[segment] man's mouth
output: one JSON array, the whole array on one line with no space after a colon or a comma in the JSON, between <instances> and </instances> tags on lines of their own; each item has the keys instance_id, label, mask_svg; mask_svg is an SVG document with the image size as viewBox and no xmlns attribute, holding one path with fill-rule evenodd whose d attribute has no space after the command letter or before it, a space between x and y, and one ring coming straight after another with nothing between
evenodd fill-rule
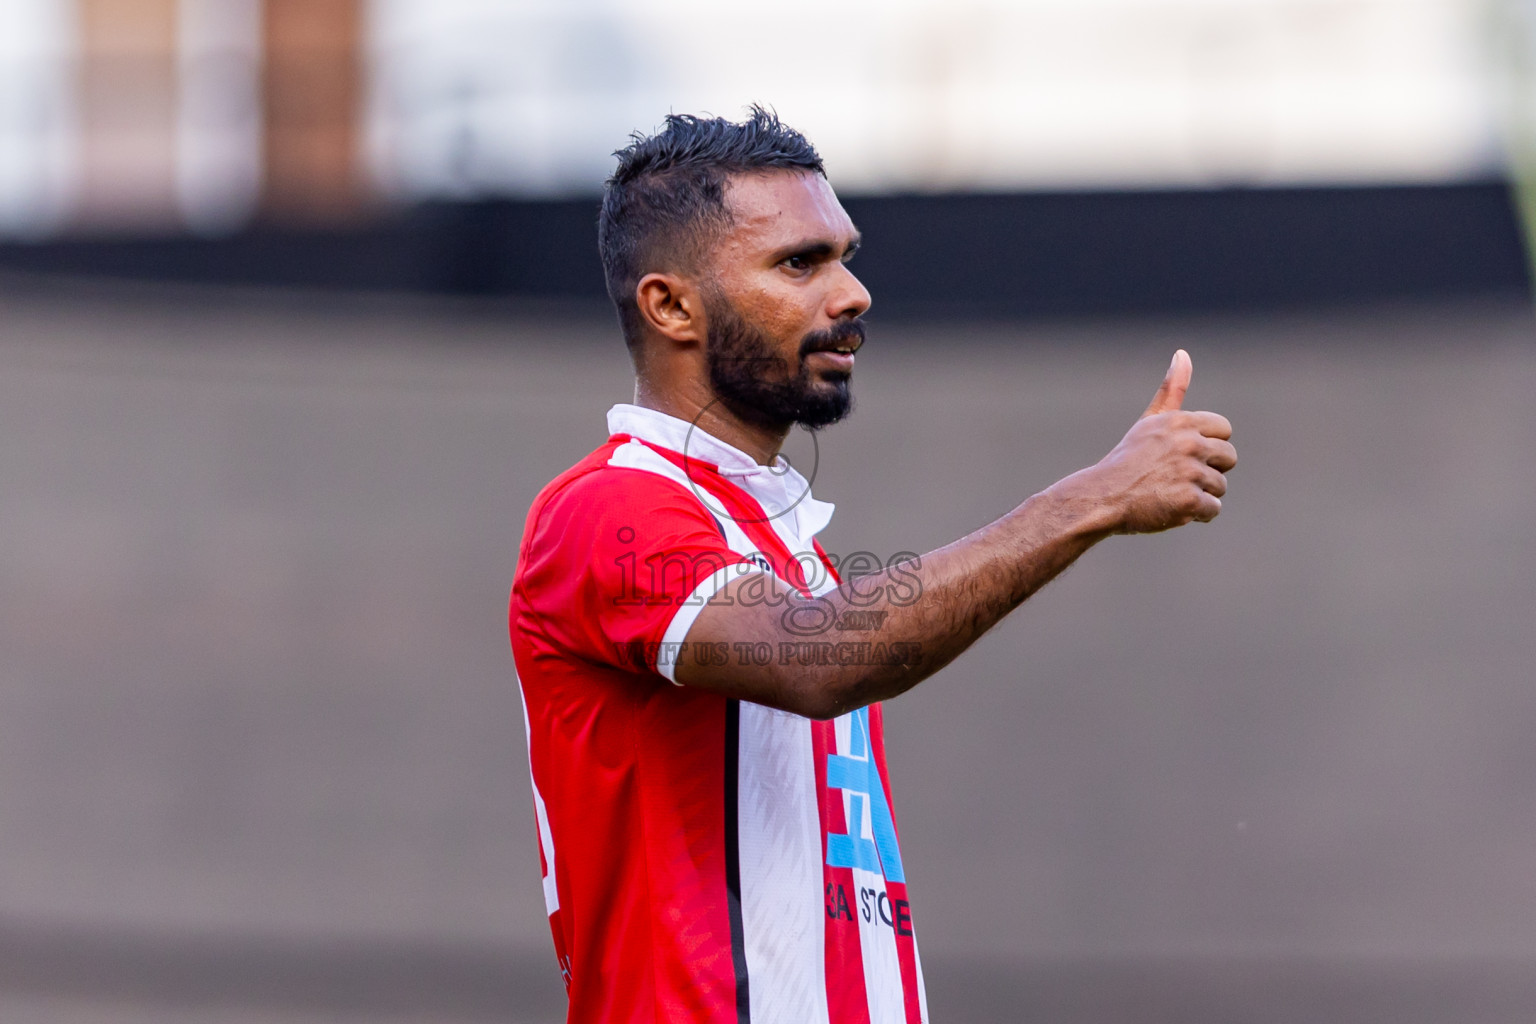
<instances>
[{"instance_id":1,"label":"man's mouth","mask_svg":"<svg viewBox=\"0 0 1536 1024\"><path fill-rule=\"evenodd\" d=\"M864 325L857 321L846 322L806 339L803 349L804 355L822 355L845 371L852 369L854 353L862 346L865 339Z\"/></svg>"},{"instance_id":2,"label":"man's mouth","mask_svg":"<svg viewBox=\"0 0 1536 1024\"><path fill-rule=\"evenodd\" d=\"M810 353L808 357L819 357L823 363L830 364L831 368L843 374L851 373L855 362L854 347L838 347L840 348L816 350Z\"/></svg>"}]
</instances>

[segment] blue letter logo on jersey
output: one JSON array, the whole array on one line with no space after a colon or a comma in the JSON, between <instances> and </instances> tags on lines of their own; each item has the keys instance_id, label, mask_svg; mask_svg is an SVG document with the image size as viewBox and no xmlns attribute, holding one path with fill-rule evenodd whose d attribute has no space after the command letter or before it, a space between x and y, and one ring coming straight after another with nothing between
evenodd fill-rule
<instances>
[{"instance_id":1,"label":"blue letter logo on jersey","mask_svg":"<svg viewBox=\"0 0 1536 1024\"><path fill-rule=\"evenodd\" d=\"M848 797L848 834L828 834L827 839L827 866L854 868L882 874L890 882L905 883L894 822L872 751L867 707L850 714L850 740L848 753L828 755L826 776L828 788L844 790ZM869 810L870 836L864 834L865 807Z\"/></svg>"}]
</instances>

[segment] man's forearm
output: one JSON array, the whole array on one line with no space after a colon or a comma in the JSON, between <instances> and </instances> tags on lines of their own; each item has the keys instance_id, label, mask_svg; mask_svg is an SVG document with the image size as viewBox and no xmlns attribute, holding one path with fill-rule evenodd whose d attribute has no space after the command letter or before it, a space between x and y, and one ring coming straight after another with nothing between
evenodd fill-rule
<instances>
[{"instance_id":1,"label":"man's forearm","mask_svg":"<svg viewBox=\"0 0 1536 1024\"><path fill-rule=\"evenodd\" d=\"M906 570L917 579L918 599L901 604L891 599L891 587L882 588L884 599L874 610L885 611L878 637L890 653L899 643L903 658L889 656L886 664L829 666L822 677L804 680L829 700L831 715L898 695L942 668L1109 533L1102 505L1076 488L1072 477L1031 498L994 522L921 558L921 568ZM827 596L836 613L852 608L850 586L867 595L892 569L843 585Z\"/></svg>"},{"instance_id":2,"label":"man's forearm","mask_svg":"<svg viewBox=\"0 0 1536 1024\"><path fill-rule=\"evenodd\" d=\"M689 646L709 651L709 658L679 658L677 681L813 717L828 717L905 691L938 670L1100 540L1112 533L1153 533L1217 517L1227 488L1225 474L1237 464L1230 423L1218 414L1180 409L1191 366L1181 349L1148 409L1109 454L1092 466L1058 482L993 523L916 561L843 582L834 592L808 599L794 595L786 584L766 574L732 582L700 613L688 635ZM879 633L867 656L862 646L810 638L819 631L845 622ZM769 600L735 600L754 588Z\"/></svg>"},{"instance_id":3,"label":"man's forearm","mask_svg":"<svg viewBox=\"0 0 1536 1024\"><path fill-rule=\"evenodd\" d=\"M773 651L789 653L762 666L751 659L731 658L729 667L755 699L814 717L828 717L902 693L949 663L1000 620L1112 531L1102 502L1079 484L1079 473L1034 496L1004 516L969 535L910 562L843 582L838 588L812 600L782 592L783 601L762 602L746 636L718 637L708 632L689 636L700 643L729 644L732 651L741 640L770 643ZM851 618L879 625L860 634L881 656L861 657L859 644L829 644L823 631L807 630L804 624L846 622ZM679 668L680 681L691 682L700 669L685 660ZM820 646L827 645L830 656L818 656ZM838 648L854 653L838 658ZM764 692L779 698L762 701Z\"/></svg>"}]
</instances>

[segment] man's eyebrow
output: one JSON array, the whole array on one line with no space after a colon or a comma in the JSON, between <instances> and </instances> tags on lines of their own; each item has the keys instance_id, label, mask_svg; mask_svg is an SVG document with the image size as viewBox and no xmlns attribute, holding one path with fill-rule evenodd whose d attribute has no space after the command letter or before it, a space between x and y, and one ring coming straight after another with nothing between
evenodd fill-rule
<instances>
[{"instance_id":1,"label":"man's eyebrow","mask_svg":"<svg viewBox=\"0 0 1536 1024\"><path fill-rule=\"evenodd\" d=\"M833 241L823 239L803 242L783 247L775 256L780 260L794 256L820 259L831 258L839 253L839 246ZM860 248L862 237L859 233L855 232L842 250L844 256L850 255Z\"/></svg>"}]
</instances>

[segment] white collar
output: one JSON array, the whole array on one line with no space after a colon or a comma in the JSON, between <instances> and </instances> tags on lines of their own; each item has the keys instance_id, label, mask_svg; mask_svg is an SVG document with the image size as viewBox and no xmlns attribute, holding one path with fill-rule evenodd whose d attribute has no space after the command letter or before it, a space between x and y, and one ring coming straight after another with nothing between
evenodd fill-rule
<instances>
[{"instance_id":1,"label":"white collar","mask_svg":"<svg viewBox=\"0 0 1536 1024\"><path fill-rule=\"evenodd\" d=\"M691 423L653 409L630 404L616 404L607 413L607 423L610 434L626 434L639 439L732 471L731 475L756 469L766 469L744 452L718 439Z\"/></svg>"},{"instance_id":2,"label":"white collar","mask_svg":"<svg viewBox=\"0 0 1536 1024\"><path fill-rule=\"evenodd\" d=\"M810 492L811 485L800 472L778 455L772 467L762 465L745 453L688 422L653 409L622 403L612 407L606 416L610 435L623 434L716 465L723 476L740 486L760 502L771 517L783 515L787 506L792 507L799 535L807 540L824 529L831 518L836 505L815 499Z\"/></svg>"}]
</instances>

